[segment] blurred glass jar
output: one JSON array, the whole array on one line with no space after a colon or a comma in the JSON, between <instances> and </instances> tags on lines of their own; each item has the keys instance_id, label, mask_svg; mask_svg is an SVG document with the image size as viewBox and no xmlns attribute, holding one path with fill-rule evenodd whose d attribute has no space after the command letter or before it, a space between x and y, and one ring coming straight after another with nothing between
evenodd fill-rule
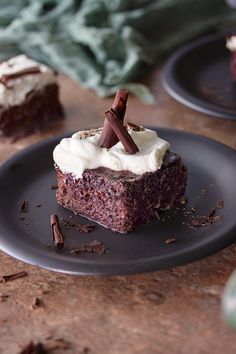
<instances>
[{"instance_id":1,"label":"blurred glass jar","mask_svg":"<svg viewBox=\"0 0 236 354\"><path fill-rule=\"evenodd\" d=\"M236 270L235 270L227 281L223 295L222 302L223 317L227 323L231 328L236 330Z\"/></svg>"},{"instance_id":2,"label":"blurred glass jar","mask_svg":"<svg viewBox=\"0 0 236 354\"><path fill-rule=\"evenodd\" d=\"M236 8L236 0L226 0L226 2L230 7L235 8Z\"/></svg>"}]
</instances>

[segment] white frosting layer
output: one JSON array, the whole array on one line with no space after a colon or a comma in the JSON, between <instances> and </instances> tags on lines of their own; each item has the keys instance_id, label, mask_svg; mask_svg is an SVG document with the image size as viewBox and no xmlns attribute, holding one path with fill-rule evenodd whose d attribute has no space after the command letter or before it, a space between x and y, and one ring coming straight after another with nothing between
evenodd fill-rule
<instances>
[{"instance_id":1,"label":"white frosting layer","mask_svg":"<svg viewBox=\"0 0 236 354\"><path fill-rule=\"evenodd\" d=\"M226 47L231 51L235 51L236 49L236 35L233 35L229 37L226 42Z\"/></svg>"},{"instance_id":2,"label":"white frosting layer","mask_svg":"<svg viewBox=\"0 0 236 354\"><path fill-rule=\"evenodd\" d=\"M5 106L12 106L20 104L24 101L26 96L30 91L35 90L40 90L46 85L57 82L56 74L48 67L33 60L29 58L24 55L19 55L8 60L0 64L0 78L5 75L14 74L20 71L25 69L29 69L38 66L41 72L42 73L36 74L30 74L20 77L8 80L7 87L0 82L0 105Z\"/></svg>"},{"instance_id":3,"label":"white frosting layer","mask_svg":"<svg viewBox=\"0 0 236 354\"><path fill-rule=\"evenodd\" d=\"M97 143L101 132L97 132L94 136L83 138L84 132L75 133L71 138L65 138L54 148L53 156L55 163L63 173L70 173L76 178L81 178L85 169L95 169L102 166L116 171L127 170L137 174L142 174L148 172L153 172L160 168L162 164L162 160L165 153L170 148L170 144L166 141L158 137L157 133L154 131L146 129L138 132L131 129L127 129L139 149L138 153L132 155L126 152L121 142L119 142L111 148L109 149L99 147Z\"/></svg>"}]
</instances>

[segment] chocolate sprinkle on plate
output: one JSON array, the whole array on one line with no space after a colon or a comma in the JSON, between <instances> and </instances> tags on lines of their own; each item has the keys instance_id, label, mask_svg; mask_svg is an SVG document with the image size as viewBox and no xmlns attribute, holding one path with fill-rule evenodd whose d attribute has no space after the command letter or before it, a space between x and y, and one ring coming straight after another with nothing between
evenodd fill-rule
<instances>
[{"instance_id":1,"label":"chocolate sprinkle on plate","mask_svg":"<svg viewBox=\"0 0 236 354\"><path fill-rule=\"evenodd\" d=\"M58 189L58 186L56 185L50 185L49 188L50 190L54 190Z\"/></svg>"},{"instance_id":2,"label":"chocolate sprinkle on plate","mask_svg":"<svg viewBox=\"0 0 236 354\"><path fill-rule=\"evenodd\" d=\"M176 239L175 238L172 238L165 240L166 245L167 244L171 244L176 242Z\"/></svg>"},{"instance_id":3,"label":"chocolate sprinkle on plate","mask_svg":"<svg viewBox=\"0 0 236 354\"><path fill-rule=\"evenodd\" d=\"M31 341L18 353L21 354L49 354L49 353L48 349L47 351L43 344L39 342L40 343L35 344L33 343L35 342Z\"/></svg>"},{"instance_id":4,"label":"chocolate sprinkle on plate","mask_svg":"<svg viewBox=\"0 0 236 354\"><path fill-rule=\"evenodd\" d=\"M64 226L67 228L76 230L80 232L81 233L88 233L92 231L93 231L96 226L97 225L89 224L82 224L73 222L64 218L62 218Z\"/></svg>"},{"instance_id":5,"label":"chocolate sprinkle on plate","mask_svg":"<svg viewBox=\"0 0 236 354\"><path fill-rule=\"evenodd\" d=\"M59 222L58 217L56 214L52 214L50 218L51 227L52 237L54 244L57 248L63 248L64 246L64 237L61 231Z\"/></svg>"},{"instance_id":6,"label":"chocolate sprinkle on plate","mask_svg":"<svg viewBox=\"0 0 236 354\"><path fill-rule=\"evenodd\" d=\"M28 212L28 202L29 201L25 200L21 203L20 207L20 211L22 212L26 212L24 213Z\"/></svg>"},{"instance_id":7,"label":"chocolate sprinkle on plate","mask_svg":"<svg viewBox=\"0 0 236 354\"><path fill-rule=\"evenodd\" d=\"M0 276L0 283L7 282L13 280L15 280L26 276L29 274L25 271L20 271L22 272L15 273L13 274Z\"/></svg>"},{"instance_id":8,"label":"chocolate sprinkle on plate","mask_svg":"<svg viewBox=\"0 0 236 354\"><path fill-rule=\"evenodd\" d=\"M33 298L32 305L31 303L32 309L36 309L40 307L41 307L42 303L42 302L38 297L34 297L36 298Z\"/></svg>"},{"instance_id":9,"label":"chocolate sprinkle on plate","mask_svg":"<svg viewBox=\"0 0 236 354\"><path fill-rule=\"evenodd\" d=\"M74 254L86 252L84 253L94 253L100 255L104 254L106 252L106 248L104 244L99 241L95 240L90 243L85 244L77 246L76 248L72 248L70 251L70 253Z\"/></svg>"},{"instance_id":10,"label":"chocolate sprinkle on plate","mask_svg":"<svg viewBox=\"0 0 236 354\"><path fill-rule=\"evenodd\" d=\"M224 207L224 203L223 200L218 200L216 206L219 210L220 209Z\"/></svg>"}]
</instances>

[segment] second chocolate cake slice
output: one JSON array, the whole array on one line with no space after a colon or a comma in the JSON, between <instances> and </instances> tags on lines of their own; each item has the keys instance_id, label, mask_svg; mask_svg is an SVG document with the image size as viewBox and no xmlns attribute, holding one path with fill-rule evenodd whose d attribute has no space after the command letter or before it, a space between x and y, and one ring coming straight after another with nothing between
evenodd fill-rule
<instances>
[{"instance_id":1,"label":"second chocolate cake slice","mask_svg":"<svg viewBox=\"0 0 236 354\"><path fill-rule=\"evenodd\" d=\"M24 55L19 55L8 60L0 64L0 135L19 138L40 130L52 123L61 120L64 116L63 109L59 99L59 87L57 81L57 76L55 72L48 67L29 58Z\"/></svg>"}]
</instances>

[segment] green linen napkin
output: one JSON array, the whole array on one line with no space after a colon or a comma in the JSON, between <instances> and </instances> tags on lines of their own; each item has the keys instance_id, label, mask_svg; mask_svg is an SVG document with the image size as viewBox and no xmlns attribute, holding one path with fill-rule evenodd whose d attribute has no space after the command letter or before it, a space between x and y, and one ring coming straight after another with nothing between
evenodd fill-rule
<instances>
[{"instance_id":1,"label":"green linen napkin","mask_svg":"<svg viewBox=\"0 0 236 354\"><path fill-rule=\"evenodd\" d=\"M142 79L146 68L154 65L160 56L174 48L178 45L210 28L233 22L236 18L236 11L228 7L224 0L89 0L0 0L0 59L4 59L22 52L39 61L43 62L68 75L84 87L95 90L99 96L104 97L113 94L118 87L126 88L147 103L153 103L153 97L148 88L137 81Z\"/></svg>"}]
</instances>

